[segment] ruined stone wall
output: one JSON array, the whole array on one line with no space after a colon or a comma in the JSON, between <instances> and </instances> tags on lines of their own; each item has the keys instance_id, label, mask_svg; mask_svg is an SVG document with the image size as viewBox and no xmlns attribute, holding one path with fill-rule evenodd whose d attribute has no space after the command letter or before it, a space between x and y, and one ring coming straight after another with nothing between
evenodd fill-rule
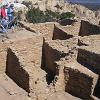
<instances>
[{"instance_id":1,"label":"ruined stone wall","mask_svg":"<svg viewBox=\"0 0 100 100\"><path fill-rule=\"evenodd\" d=\"M21 26L28 30L32 32L34 32L38 35L39 34L43 35L44 38L45 36L45 40L47 37L47 41L49 38L51 40L53 36L54 26L54 22L50 22L44 23L32 24L31 22L31 24L23 22L19 22Z\"/></svg>"},{"instance_id":2,"label":"ruined stone wall","mask_svg":"<svg viewBox=\"0 0 100 100\"><path fill-rule=\"evenodd\" d=\"M82 37L82 38L78 37L78 34L80 27L77 27L81 24L79 22L66 26L62 26L56 23L34 24L22 24L28 31L24 30L24 29L15 34L12 34L9 39L2 40L5 42L1 42L0 45L2 48L0 49L0 53L2 57L0 59L1 62L0 71L4 73L6 69L6 73L15 83L28 92L29 96L30 96L39 100L46 100L48 95L48 98L51 93L51 95L55 92L61 92L59 91L67 92L75 96L80 97L80 98L89 100L93 94L96 83L97 84L100 82L98 78L97 71L99 71L100 72L99 64L100 60L99 53L99 49L98 49L94 52L90 52L91 50L89 46L93 44L92 48L92 51L96 49L93 49L94 45L92 41L96 42L97 46L96 47L100 46L99 45L99 39L97 35L94 39L94 36L92 35L91 39L87 37ZM84 50L82 49L83 45L82 43L88 44L87 48L89 47L89 49ZM81 43L82 41L80 48L78 45L78 39L80 38ZM89 67L88 67L84 65L89 65ZM89 41L89 43L86 42Z\"/></svg>"},{"instance_id":3,"label":"ruined stone wall","mask_svg":"<svg viewBox=\"0 0 100 100\"><path fill-rule=\"evenodd\" d=\"M28 75L27 71L24 70L23 65L21 65L21 63L17 55L15 54L14 53L11 49L8 49L7 59L6 74L12 79L21 87L28 92L30 92L29 87L29 73Z\"/></svg>"},{"instance_id":4,"label":"ruined stone wall","mask_svg":"<svg viewBox=\"0 0 100 100\"><path fill-rule=\"evenodd\" d=\"M62 30L55 26L54 29L53 34L53 38L51 39L55 40L57 39L61 40L65 40L73 37L73 36L68 34Z\"/></svg>"},{"instance_id":5,"label":"ruined stone wall","mask_svg":"<svg viewBox=\"0 0 100 100\"><path fill-rule=\"evenodd\" d=\"M65 81L65 91L71 94L81 98L84 99L90 100L91 96L92 97L95 86L98 78L98 74L97 76L96 74L92 72L87 69L83 68L81 70L82 65L79 69L79 66L78 66L74 64L75 65L71 64L68 66L67 64L65 68L64 66ZM77 68L73 68L74 65L74 67L77 66ZM86 71L89 73L84 72ZM92 73L91 74L91 75L88 74Z\"/></svg>"},{"instance_id":6,"label":"ruined stone wall","mask_svg":"<svg viewBox=\"0 0 100 100\"><path fill-rule=\"evenodd\" d=\"M98 54L94 52L89 51L84 49L78 49L78 57L77 58L78 62L79 62L85 65L90 69L96 73L98 73L100 76L100 68L99 64L100 62L100 58L99 54ZM89 68L89 66L90 66L90 67Z\"/></svg>"},{"instance_id":7,"label":"ruined stone wall","mask_svg":"<svg viewBox=\"0 0 100 100\"><path fill-rule=\"evenodd\" d=\"M64 71L64 66L62 62L64 61L57 61L54 63L56 63L58 71L58 75L56 75L55 80L55 91L58 91L56 92L61 91L65 91L65 84Z\"/></svg>"},{"instance_id":8,"label":"ruined stone wall","mask_svg":"<svg viewBox=\"0 0 100 100\"><path fill-rule=\"evenodd\" d=\"M88 36L80 37L78 40L78 44L81 46L85 45L86 46L90 46L90 49L92 45L92 49L95 49L95 51L100 51L98 49L96 50L97 47L99 47L100 39L100 35L92 35Z\"/></svg>"},{"instance_id":9,"label":"ruined stone wall","mask_svg":"<svg viewBox=\"0 0 100 100\"><path fill-rule=\"evenodd\" d=\"M77 48L76 47L77 43L77 39L76 38L72 38L68 40L56 40L48 41L44 41L43 50L43 51L45 58L45 62L47 67L51 72L55 73L56 71L56 65L55 61L59 61L61 59L66 59L67 60L72 59L76 59L77 57Z\"/></svg>"},{"instance_id":10,"label":"ruined stone wall","mask_svg":"<svg viewBox=\"0 0 100 100\"><path fill-rule=\"evenodd\" d=\"M85 36L92 35L100 34L100 27L96 25L94 25L86 21L83 21L82 19L81 24L79 35L81 36Z\"/></svg>"},{"instance_id":11,"label":"ruined stone wall","mask_svg":"<svg viewBox=\"0 0 100 100\"><path fill-rule=\"evenodd\" d=\"M70 19L69 19L66 19L62 20L58 23L63 26L70 25L74 24L74 23L78 21Z\"/></svg>"},{"instance_id":12,"label":"ruined stone wall","mask_svg":"<svg viewBox=\"0 0 100 100\"><path fill-rule=\"evenodd\" d=\"M76 59L77 55L77 49L73 47L77 46L75 45L77 44L73 44L76 42L76 40L72 42L75 42L73 43L72 44L71 40L67 41L68 40L62 40L56 41L58 40L53 40L51 41L44 41L43 48L43 56L42 60L43 60L42 64L43 62L42 66L43 64L42 68L47 71L48 74L46 75L48 76L47 79L48 84L53 84L55 89L55 91L64 91L65 89L64 77L64 73L63 71L64 67L63 64L60 63L61 60L67 60L65 61L72 59ZM71 47L69 46L70 44L71 46ZM73 38L72 40L74 40Z\"/></svg>"},{"instance_id":13,"label":"ruined stone wall","mask_svg":"<svg viewBox=\"0 0 100 100\"><path fill-rule=\"evenodd\" d=\"M43 100L45 99L47 95L46 94L47 85L46 78L46 72L41 69L42 51L43 40L43 36L30 36L32 37L28 37L21 40L19 40L13 41L15 40L10 41L6 41L6 44L7 42L10 49L10 53L9 51L8 54L6 73L9 77L15 81L15 83L28 92L30 96L34 98L38 98L40 100L40 97Z\"/></svg>"},{"instance_id":14,"label":"ruined stone wall","mask_svg":"<svg viewBox=\"0 0 100 100\"><path fill-rule=\"evenodd\" d=\"M1 40L0 43L0 74L5 73L6 65L6 63L7 51L5 43L4 44Z\"/></svg>"},{"instance_id":15,"label":"ruined stone wall","mask_svg":"<svg viewBox=\"0 0 100 100\"><path fill-rule=\"evenodd\" d=\"M41 64L42 50L43 41L43 37L41 36L30 36L32 37L27 37L21 40L15 40L11 42L12 41L7 41L8 47L14 50L14 51L19 53L19 57L20 56L24 57L23 61L25 61L26 65L28 63L32 64L30 63L32 62L34 66L39 66L40 68Z\"/></svg>"},{"instance_id":16,"label":"ruined stone wall","mask_svg":"<svg viewBox=\"0 0 100 100\"><path fill-rule=\"evenodd\" d=\"M45 36L44 37L48 39L52 39L53 36L54 24L53 22L48 22L46 23L34 24L31 26L29 26L33 29L35 29L33 30L37 33L41 33Z\"/></svg>"},{"instance_id":17,"label":"ruined stone wall","mask_svg":"<svg viewBox=\"0 0 100 100\"><path fill-rule=\"evenodd\" d=\"M38 74L41 73L42 72L38 72L41 66L42 50L43 41L43 37L41 36L32 36L30 37L26 37L26 38L24 37L21 41L20 39L7 41L5 43L9 46L7 47L11 49L8 49L7 63L6 68L7 66L6 70L6 74L15 81L18 85L24 89L29 93L31 92L32 93L34 87L33 82L35 85L35 81L38 79L34 76L37 74L33 71L36 69ZM36 76L39 77L38 75Z\"/></svg>"},{"instance_id":18,"label":"ruined stone wall","mask_svg":"<svg viewBox=\"0 0 100 100\"><path fill-rule=\"evenodd\" d=\"M45 60L44 58L45 61L46 69L53 73L53 74L57 74L57 68L56 70L57 65L56 65L55 61L60 60L61 56L61 53L58 51L49 46L49 44L48 43L44 43L43 49Z\"/></svg>"},{"instance_id":19,"label":"ruined stone wall","mask_svg":"<svg viewBox=\"0 0 100 100\"><path fill-rule=\"evenodd\" d=\"M22 53L22 57L20 54L19 56L20 52L17 51L17 52L14 50L9 49L8 53L7 62L6 74L19 86L28 92L31 97L36 98L40 98L38 99L42 98L42 100L44 100L44 98L47 96L44 96L46 92L45 90L47 86L47 84L45 80L46 74L39 66L37 67L38 66L34 66L33 62L29 62L30 61L29 58L27 57L30 57L26 55L26 58L24 53L24 56ZM28 63L27 60L28 60L29 60ZM24 62L23 60L24 58ZM43 98L42 97L43 95Z\"/></svg>"},{"instance_id":20,"label":"ruined stone wall","mask_svg":"<svg viewBox=\"0 0 100 100\"><path fill-rule=\"evenodd\" d=\"M80 27L80 22L74 22L70 25L67 25L63 26L59 24L56 24L57 27L67 33L71 35L78 36L79 35ZM66 22L66 24L67 24L67 23Z\"/></svg>"}]
</instances>

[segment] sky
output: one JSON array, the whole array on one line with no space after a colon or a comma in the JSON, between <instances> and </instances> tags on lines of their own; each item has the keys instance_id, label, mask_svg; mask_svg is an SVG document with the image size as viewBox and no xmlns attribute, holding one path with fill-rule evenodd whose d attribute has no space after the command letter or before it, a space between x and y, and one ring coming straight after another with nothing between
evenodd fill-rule
<instances>
[{"instance_id":1,"label":"sky","mask_svg":"<svg viewBox=\"0 0 100 100\"><path fill-rule=\"evenodd\" d=\"M65 0L68 1L80 3L100 3L100 0Z\"/></svg>"}]
</instances>

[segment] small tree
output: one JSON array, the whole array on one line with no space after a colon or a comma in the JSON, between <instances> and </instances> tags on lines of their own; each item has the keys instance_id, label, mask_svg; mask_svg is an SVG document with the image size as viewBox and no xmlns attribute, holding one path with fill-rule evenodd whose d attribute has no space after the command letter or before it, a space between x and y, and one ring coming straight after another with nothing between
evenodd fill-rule
<instances>
[{"instance_id":1,"label":"small tree","mask_svg":"<svg viewBox=\"0 0 100 100\"><path fill-rule=\"evenodd\" d=\"M62 13L60 16L60 20L62 20L68 18L74 18L75 16L76 15L70 12L65 12L67 13Z\"/></svg>"},{"instance_id":2,"label":"small tree","mask_svg":"<svg viewBox=\"0 0 100 100\"><path fill-rule=\"evenodd\" d=\"M45 12L45 16L46 20L44 20L49 22L53 21L57 21L58 18L59 20L59 13L58 12L54 12L50 10L46 10Z\"/></svg>"},{"instance_id":3,"label":"small tree","mask_svg":"<svg viewBox=\"0 0 100 100\"><path fill-rule=\"evenodd\" d=\"M34 9L36 8L32 8L28 10L26 17L28 21L34 23L38 23L45 22L45 16L43 12L44 11L40 11L39 8Z\"/></svg>"}]
</instances>

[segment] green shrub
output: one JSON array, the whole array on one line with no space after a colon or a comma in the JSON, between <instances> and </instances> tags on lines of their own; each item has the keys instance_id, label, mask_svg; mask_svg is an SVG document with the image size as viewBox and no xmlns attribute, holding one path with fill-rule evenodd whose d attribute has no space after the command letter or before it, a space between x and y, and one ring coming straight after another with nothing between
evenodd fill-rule
<instances>
[{"instance_id":1,"label":"green shrub","mask_svg":"<svg viewBox=\"0 0 100 100\"><path fill-rule=\"evenodd\" d=\"M45 13L45 21L48 22L57 21L58 18L59 20L59 14L60 16L59 12L54 12L50 10L46 10Z\"/></svg>"},{"instance_id":2,"label":"green shrub","mask_svg":"<svg viewBox=\"0 0 100 100\"><path fill-rule=\"evenodd\" d=\"M27 13L26 17L29 22L36 23L40 23L45 22L45 17L44 12L39 10L39 8L36 9L34 8L30 9L29 9Z\"/></svg>"},{"instance_id":3,"label":"green shrub","mask_svg":"<svg viewBox=\"0 0 100 100\"><path fill-rule=\"evenodd\" d=\"M29 9L26 15L26 18L29 22L36 23L51 22L52 22L65 19L67 18L71 18L75 16L75 15L70 12L60 14L59 12L54 12L50 10L46 10L45 12L42 11L38 8L33 8L33 7Z\"/></svg>"},{"instance_id":4,"label":"green shrub","mask_svg":"<svg viewBox=\"0 0 100 100\"><path fill-rule=\"evenodd\" d=\"M62 20L68 18L74 18L75 16L76 15L70 12L65 12L67 13L62 13L60 16L60 20Z\"/></svg>"}]
</instances>

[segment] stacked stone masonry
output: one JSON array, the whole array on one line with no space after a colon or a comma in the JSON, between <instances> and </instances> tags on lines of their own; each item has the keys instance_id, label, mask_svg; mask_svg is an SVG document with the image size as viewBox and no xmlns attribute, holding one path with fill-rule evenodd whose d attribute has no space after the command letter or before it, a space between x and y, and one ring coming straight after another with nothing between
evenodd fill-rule
<instances>
[{"instance_id":1,"label":"stacked stone masonry","mask_svg":"<svg viewBox=\"0 0 100 100\"><path fill-rule=\"evenodd\" d=\"M68 100L83 100L81 99L92 100L90 99L98 100L100 99L96 99L96 97L100 98L100 67L100 52L99 48L100 44L100 27L97 25L92 25L91 23L83 21L80 22L76 21L72 21L69 26L69 24L65 23L62 25L58 23L49 23L31 24L23 22L20 22L21 26L22 24L23 29L19 31L14 34L8 34L9 39L3 38L0 42L0 74L4 74L4 73L11 78L14 82L28 93L28 96L34 100L51 100L51 98L53 98L52 100L57 96L58 100L67 100L65 99L63 98L69 98ZM91 26L92 28L94 30L91 30ZM84 27L89 26L86 28Z\"/></svg>"}]
</instances>

